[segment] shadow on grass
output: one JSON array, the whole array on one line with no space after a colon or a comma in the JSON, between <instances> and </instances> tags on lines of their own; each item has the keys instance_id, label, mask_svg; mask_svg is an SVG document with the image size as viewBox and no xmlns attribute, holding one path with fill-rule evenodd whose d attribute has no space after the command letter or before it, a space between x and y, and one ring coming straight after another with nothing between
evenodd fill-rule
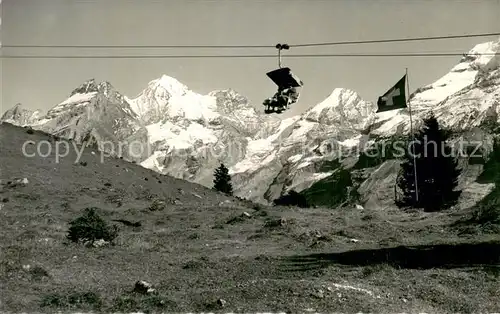
<instances>
[{"instance_id":1,"label":"shadow on grass","mask_svg":"<svg viewBox=\"0 0 500 314\"><path fill-rule=\"evenodd\" d=\"M413 269L448 268L453 268L477 266L488 267L500 267L500 241L494 242L470 244L433 245L419 246L402 246L390 248L357 250L335 253L324 253L304 255L297 255L284 258L284 265L285 269L291 271L301 271L324 268L334 264L340 265L359 266L367 266L379 264L388 264L395 267Z\"/></svg>"}]
</instances>

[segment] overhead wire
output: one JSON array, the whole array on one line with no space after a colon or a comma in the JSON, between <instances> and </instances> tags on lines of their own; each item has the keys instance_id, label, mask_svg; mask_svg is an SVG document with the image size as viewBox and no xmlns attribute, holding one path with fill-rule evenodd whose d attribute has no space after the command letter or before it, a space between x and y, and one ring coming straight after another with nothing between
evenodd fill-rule
<instances>
[{"instance_id":1,"label":"overhead wire","mask_svg":"<svg viewBox=\"0 0 500 314\"><path fill-rule=\"evenodd\" d=\"M137 55L118 55L114 54L100 55L87 55L27 54L23 55L11 53L4 53L3 50L0 59L169 59L192 58L276 58L275 54L221 54L179 55L163 54L149 55L145 54ZM73 45L1 45L0 49L9 48L101 48L107 49L112 48L119 48L123 49L132 48L197 48L201 49L210 48L278 48L278 45L184 45ZM290 47L302 47L325 46L359 44L366 44L438 40L479 37L495 36L499 36L500 32L488 33L426 37L400 38L371 40L353 41L345 41L314 43L310 43L287 45ZM467 56L469 53L445 52L432 53L426 52L414 52L412 53L328 53L304 54L287 54L286 58L314 58L337 57L438 57ZM498 53L479 53L473 55L498 55Z\"/></svg>"},{"instance_id":2,"label":"overhead wire","mask_svg":"<svg viewBox=\"0 0 500 314\"><path fill-rule=\"evenodd\" d=\"M325 46L343 45L360 44L367 44L384 43L407 42L417 41L440 40L466 38L497 36L499 37L500 33L484 33L480 34L454 35L427 37L402 38L394 39L366 40L356 41L323 42L325 43L310 43L302 44L290 45L290 47L302 47Z\"/></svg>"},{"instance_id":3,"label":"overhead wire","mask_svg":"<svg viewBox=\"0 0 500 314\"><path fill-rule=\"evenodd\" d=\"M276 55L272 54L253 55L249 54L243 55L165 55L7 55L9 54L0 56L0 58L7 59L156 59L209 58L276 58ZM500 55L500 53L476 53L472 54L464 53L405 53L407 54L393 53L365 54L333 53L328 54L294 54L286 55L286 58L315 58L338 57L445 57L460 56L464 57L472 55L475 56L491 56Z\"/></svg>"},{"instance_id":4,"label":"overhead wire","mask_svg":"<svg viewBox=\"0 0 500 314\"><path fill-rule=\"evenodd\" d=\"M266 45L2 45L1 48L84 48L97 49L101 48L106 49L112 49L116 48L125 49L140 49L144 48L149 49L159 49L163 48L176 49L186 49L190 48L201 49L237 49L241 48L245 49L260 48L275 48L275 45ZM457 35L432 36L405 38L380 39L374 40L343 41L295 44L288 44L288 46L297 48L302 47L329 46L341 45L387 43L420 41L439 40L481 37L500 36L500 32L494 32L492 33L481 33Z\"/></svg>"}]
</instances>

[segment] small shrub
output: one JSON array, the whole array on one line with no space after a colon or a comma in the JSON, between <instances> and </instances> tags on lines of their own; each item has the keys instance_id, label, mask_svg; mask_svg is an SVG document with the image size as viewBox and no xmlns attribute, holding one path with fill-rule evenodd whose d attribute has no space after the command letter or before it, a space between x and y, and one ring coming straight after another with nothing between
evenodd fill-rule
<instances>
[{"instance_id":1,"label":"small shrub","mask_svg":"<svg viewBox=\"0 0 500 314\"><path fill-rule=\"evenodd\" d=\"M125 295L116 298L113 300L110 312L119 312L123 313L134 312L143 312L148 313L177 311L178 309L177 304L173 301L167 298L160 296L155 295L153 296L129 296Z\"/></svg>"},{"instance_id":2,"label":"small shrub","mask_svg":"<svg viewBox=\"0 0 500 314\"><path fill-rule=\"evenodd\" d=\"M80 165L85 166L87 166L87 162L83 161L82 162L81 160Z\"/></svg>"},{"instance_id":3,"label":"small shrub","mask_svg":"<svg viewBox=\"0 0 500 314\"><path fill-rule=\"evenodd\" d=\"M252 209L254 209L256 211L260 211L264 209L264 207L260 204L256 204L258 203L252 205Z\"/></svg>"},{"instance_id":4,"label":"small shrub","mask_svg":"<svg viewBox=\"0 0 500 314\"><path fill-rule=\"evenodd\" d=\"M267 217L269 215L267 211L263 210L259 210L257 214L255 215L258 216L263 217Z\"/></svg>"},{"instance_id":5,"label":"small shrub","mask_svg":"<svg viewBox=\"0 0 500 314\"><path fill-rule=\"evenodd\" d=\"M2 203L6 203L10 200L7 198L3 198L2 201Z\"/></svg>"},{"instance_id":6,"label":"small shrub","mask_svg":"<svg viewBox=\"0 0 500 314\"><path fill-rule=\"evenodd\" d=\"M89 241L93 242L100 239L111 242L118 236L118 228L114 225L110 226L100 217L96 213L96 208L86 208L84 214L80 217L70 222L70 227L68 231L67 238L71 241L77 243L81 241L85 242Z\"/></svg>"},{"instance_id":7,"label":"small shrub","mask_svg":"<svg viewBox=\"0 0 500 314\"><path fill-rule=\"evenodd\" d=\"M34 134L34 130L30 127L28 127L26 133L29 134Z\"/></svg>"},{"instance_id":8,"label":"small shrub","mask_svg":"<svg viewBox=\"0 0 500 314\"><path fill-rule=\"evenodd\" d=\"M468 221L482 225L491 224L500 224L500 211L497 206L492 206L491 203L498 203L498 201L496 200L492 202L490 197L486 197L484 202L483 200L472 213L472 218Z\"/></svg>"},{"instance_id":9,"label":"small shrub","mask_svg":"<svg viewBox=\"0 0 500 314\"><path fill-rule=\"evenodd\" d=\"M277 228L284 227L290 222L286 220L288 219L283 218L273 219L270 218L266 220L264 224L264 227L269 228Z\"/></svg>"},{"instance_id":10,"label":"small shrub","mask_svg":"<svg viewBox=\"0 0 500 314\"><path fill-rule=\"evenodd\" d=\"M187 262L181 267L184 269L198 269L203 268L204 264L203 262L196 260L191 260Z\"/></svg>"},{"instance_id":11,"label":"small shrub","mask_svg":"<svg viewBox=\"0 0 500 314\"><path fill-rule=\"evenodd\" d=\"M110 187L113 185L111 183L107 182L103 184L105 185L103 186Z\"/></svg>"},{"instance_id":12,"label":"small shrub","mask_svg":"<svg viewBox=\"0 0 500 314\"><path fill-rule=\"evenodd\" d=\"M41 307L59 308L70 309L91 309L98 310L102 308L103 302L100 295L94 292L71 292L66 294L56 293L48 295L43 298L41 303Z\"/></svg>"},{"instance_id":13,"label":"small shrub","mask_svg":"<svg viewBox=\"0 0 500 314\"><path fill-rule=\"evenodd\" d=\"M242 222L246 221L249 217L248 217L244 214L242 214L231 218L226 221L226 224L233 224Z\"/></svg>"},{"instance_id":14,"label":"small shrub","mask_svg":"<svg viewBox=\"0 0 500 314\"><path fill-rule=\"evenodd\" d=\"M362 217L361 218L362 221L369 221L374 219L374 216L370 214L367 214Z\"/></svg>"},{"instance_id":15,"label":"small shrub","mask_svg":"<svg viewBox=\"0 0 500 314\"><path fill-rule=\"evenodd\" d=\"M151 211L160 211L165 209L166 205L164 201L160 200L154 200L152 204L150 205L148 209Z\"/></svg>"},{"instance_id":16,"label":"small shrub","mask_svg":"<svg viewBox=\"0 0 500 314\"><path fill-rule=\"evenodd\" d=\"M34 266L30 271L30 273L33 279L36 280L40 280L44 278L45 277L50 277L48 272L43 268L40 266Z\"/></svg>"}]
</instances>

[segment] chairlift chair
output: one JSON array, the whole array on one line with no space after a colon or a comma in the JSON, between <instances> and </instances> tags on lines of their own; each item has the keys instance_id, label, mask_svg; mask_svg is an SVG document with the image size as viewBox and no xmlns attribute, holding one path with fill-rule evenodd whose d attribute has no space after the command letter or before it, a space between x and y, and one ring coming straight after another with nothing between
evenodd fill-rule
<instances>
[{"instance_id":1,"label":"chairlift chair","mask_svg":"<svg viewBox=\"0 0 500 314\"><path fill-rule=\"evenodd\" d=\"M289 67L281 67L281 49L289 50L289 46L285 44L284 45L278 44L275 46L278 50L278 69L268 72L267 75L278 87L278 91L273 97L266 99L262 104L266 107L265 112L266 114L275 113L280 113L289 108L289 106L297 101L300 95L297 89L303 86L303 82L293 73Z\"/></svg>"}]
</instances>

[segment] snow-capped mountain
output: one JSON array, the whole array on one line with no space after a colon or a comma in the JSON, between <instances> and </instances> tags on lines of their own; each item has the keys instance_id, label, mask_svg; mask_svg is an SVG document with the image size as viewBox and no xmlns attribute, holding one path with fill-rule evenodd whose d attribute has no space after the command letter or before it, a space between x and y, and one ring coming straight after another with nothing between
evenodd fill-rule
<instances>
[{"instance_id":1,"label":"snow-capped mountain","mask_svg":"<svg viewBox=\"0 0 500 314\"><path fill-rule=\"evenodd\" d=\"M409 100L417 129L423 117L433 112L443 125L454 130L461 131L490 122L498 122L500 90L500 40L477 44L448 73L433 83L418 89ZM410 131L409 112L406 108L377 114L376 119L369 128L371 133L382 136L390 136L396 134L406 133Z\"/></svg>"},{"instance_id":2,"label":"snow-capped mountain","mask_svg":"<svg viewBox=\"0 0 500 314\"><path fill-rule=\"evenodd\" d=\"M197 104L203 103L203 100L199 98L195 99L196 95L191 94L186 86L173 78L163 75L161 78L151 81L145 89L134 99L125 98L131 105L132 110L136 113L144 124L155 123L165 117L171 117L180 114L179 109L186 109L182 114L191 113L195 115L201 115L202 113L197 109L202 109L198 105L190 111L189 108L178 108L183 106L182 105L180 100L184 100L190 97L194 101L199 103Z\"/></svg>"},{"instance_id":3,"label":"snow-capped mountain","mask_svg":"<svg viewBox=\"0 0 500 314\"><path fill-rule=\"evenodd\" d=\"M361 131L365 129L370 121L367 117L375 118L374 112L376 111L376 107L373 103L362 100L360 96L355 91L340 88L336 88L326 99L311 109L305 114L304 118L310 121L314 121L326 125L340 125L355 130Z\"/></svg>"},{"instance_id":4,"label":"snow-capped mountain","mask_svg":"<svg viewBox=\"0 0 500 314\"><path fill-rule=\"evenodd\" d=\"M106 150L139 161L148 156L138 156L134 158L130 156L127 144L132 141L145 142L146 130L141 127L137 115L131 110L130 106L121 94L114 89L109 82L96 83L93 79L85 82L70 93L70 97L53 107L44 115L32 120L30 124L33 128L65 138L72 139L79 143L85 141L89 144L99 143Z\"/></svg>"},{"instance_id":5,"label":"snow-capped mountain","mask_svg":"<svg viewBox=\"0 0 500 314\"><path fill-rule=\"evenodd\" d=\"M142 165L148 168L205 185L212 185L213 171L221 162L231 165L239 161L246 150L248 140L270 132L269 123L270 119L258 113L249 103L247 99L233 90L220 90L211 92L207 95L202 95L189 90L185 85L170 77L164 75L159 79L150 82L145 90L135 99L131 100L133 107L148 131L148 143L151 153L150 157L143 161Z\"/></svg>"},{"instance_id":6,"label":"snow-capped mountain","mask_svg":"<svg viewBox=\"0 0 500 314\"><path fill-rule=\"evenodd\" d=\"M328 149L334 150L336 146L349 146L358 144L359 131L363 129L374 112L374 105L361 99L355 92L344 89L335 89L330 97L300 116L283 120L259 113L249 104L248 100L233 90L214 91L206 95L200 95L190 90L183 84L170 77L162 76L161 78L150 82L147 87L136 99L130 100L134 109L147 126L151 156L141 163L144 167L209 186L212 186L213 170L222 162L228 166L233 177L234 189L238 195L253 199L262 200L265 193L274 195L283 191L275 188L276 193L267 192L285 165L294 172L293 176L298 178L310 166L309 173L299 180L292 180L292 184L304 184L304 180L312 182L320 176L314 174L315 161L326 157L333 158ZM288 164L293 164L300 167L291 168Z\"/></svg>"},{"instance_id":7,"label":"snow-capped mountain","mask_svg":"<svg viewBox=\"0 0 500 314\"><path fill-rule=\"evenodd\" d=\"M132 99L122 96L108 83L86 82L72 92L69 98L51 109L44 117L25 112L16 107L6 112L1 120L22 125L28 124L51 133L81 141L90 137L99 142L126 143L125 148L132 141L138 142L145 148L140 156L128 156L146 168L212 187L213 171L222 162L229 167L236 195L258 201L272 200L291 189L299 191L306 189L316 182L329 177L336 171L335 167L323 166L336 158L350 156L342 162L347 167L353 166L357 157L352 151L358 152L374 136L388 137L409 131L409 118L407 109L376 113L376 104L362 100L353 90L337 88L324 100L300 115L285 119L257 112L245 97L230 89L214 91L204 95L195 92L174 78L164 75L158 79L150 81L142 92ZM432 111L444 125L460 132L498 123L500 80L499 56L494 54L500 52L500 41L478 44L446 75L435 82L417 90L410 98L416 127L422 118ZM389 187L372 185L384 181L375 180L373 176L393 176L398 166L392 161L365 173L361 190L366 194L390 195ZM371 202L379 196L364 197Z\"/></svg>"},{"instance_id":8,"label":"snow-capped mountain","mask_svg":"<svg viewBox=\"0 0 500 314\"><path fill-rule=\"evenodd\" d=\"M454 132L456 138L481 144L481 149L486 152L491 151L494 133L499 124L500 82L500 39L476 45L445 75L433 83L418 89L409 99L413 115L414 129L418 131L424 118L432 113L437 118L442 126ZM361 200L369 207L376 208L392 206L393 184L399 167L397 160L389 160L363 174L365 180L361 184L358 191L363 196ZM370 134L388 138L395 135L406 134L410 133L410 125L409 112L406 108L377 114L374 121L367 129ZM462 173L459 184L462 194L459 206L471 206L490 192L493 184L480 184L474 181L482 170L482 166L468 164L466 160L461 163Z\"/></svg>"},{"instance_id":9,"label":"snow-capped mountain","mask_svg":"<svg viewBox=\"0 0 500 314\"><path fill-rule=\"evenodd\" d=\"M108 82L96 83L93 79L86 82L79 87L72 91L69 98L50 109L45 116L44 116L33 124L39 129L64 137L80 141L85 137L94 129L107 133L102 136L117 136L121 138L127 137L139 129L138 117L133 111L122 95L118 92Z\"/></svg>"},{"instance_id":10,"label":"snow-capped mountain","mask_svg":"<svg viewBox=\"0 0 500 314\"><path fill-rule=\"evenodd\" d=\"M214 169L221 160L229 167L236 195L260 201L271 200L291 189L300 190L306 189L316 182L332 175L335 170L322 167L324 163L338 158L339 154L356 157L348 153L353 149L357 152L369 139L369 135L390 136L409 131L409 119L407 111L403 110L375 113L376 105L361 99L354 91L337 88L324 100L301 115L282 120L277 120L255 113L246 103L237 101L225 94L218 100L231 104L231 110L214 109L219 115L215 120L220 121L220 128L202 123L172 135L171 140L197 138L197 143L183 146L189 151L188 156L179 157L174 151L159 146L151 158L143 162L144 166L210 186ZM411 97L411 103L416 123L432 110L445 125L461 130L486 123L493 116L491 112L498 100L498 57L479 54L498 52L498 41L477 45L446 75L434 83L417 90ZM257 123L261 131L242 130L253 122ZM474 106L463 106L466 101L474 101ZM158 130L150 129L149 134L160 134ZM474 123L469 122L469 115L477 118ZM170 118L163 122L163 127L172 122ZM237 111L250 110L244 115ZM238 120L246 123L233 124ZM196 133L204 136L192 137ZM354 162L348 158L346 162Z\"/></svg>"},{"instance_id":11,"label":"snow-capped mountain","mask_svg":"<svg viewBox=\"0 0 500 314\"><path fill-rule=\"evenodd\" d=\"M22 108L22 104L18 103L12 108L8 110L4 113L0 119L0 121L4 121L9 123L16 124L22 126L30 125L38 119L43 113L39 110L32 111L24 108Z\"/></svg>"},{"instance_id":12,"label":"snow-capped mountain","mask_svg":"<svg viewBox=\"0 0 500 314\"><path fill-rule=\"evenodd\" d=\"M320 171L320 167L323 162L332 160L341 156L347 156L350 150L363 143L360 132L370 120L375 110L374 104L364 101L353 91L346 89L336 88L326 100L313 107L301 115L283 120L272 135L265 138L258 138L249 141L246 153L242 160L230 168L231 173L237 182L246 182L235 190L245 197L258 200L264 197L268 200L273 200L290 189L303 190L322 178L330 176L333 172L329 171Z\"/></svg>"}]
</instances>

